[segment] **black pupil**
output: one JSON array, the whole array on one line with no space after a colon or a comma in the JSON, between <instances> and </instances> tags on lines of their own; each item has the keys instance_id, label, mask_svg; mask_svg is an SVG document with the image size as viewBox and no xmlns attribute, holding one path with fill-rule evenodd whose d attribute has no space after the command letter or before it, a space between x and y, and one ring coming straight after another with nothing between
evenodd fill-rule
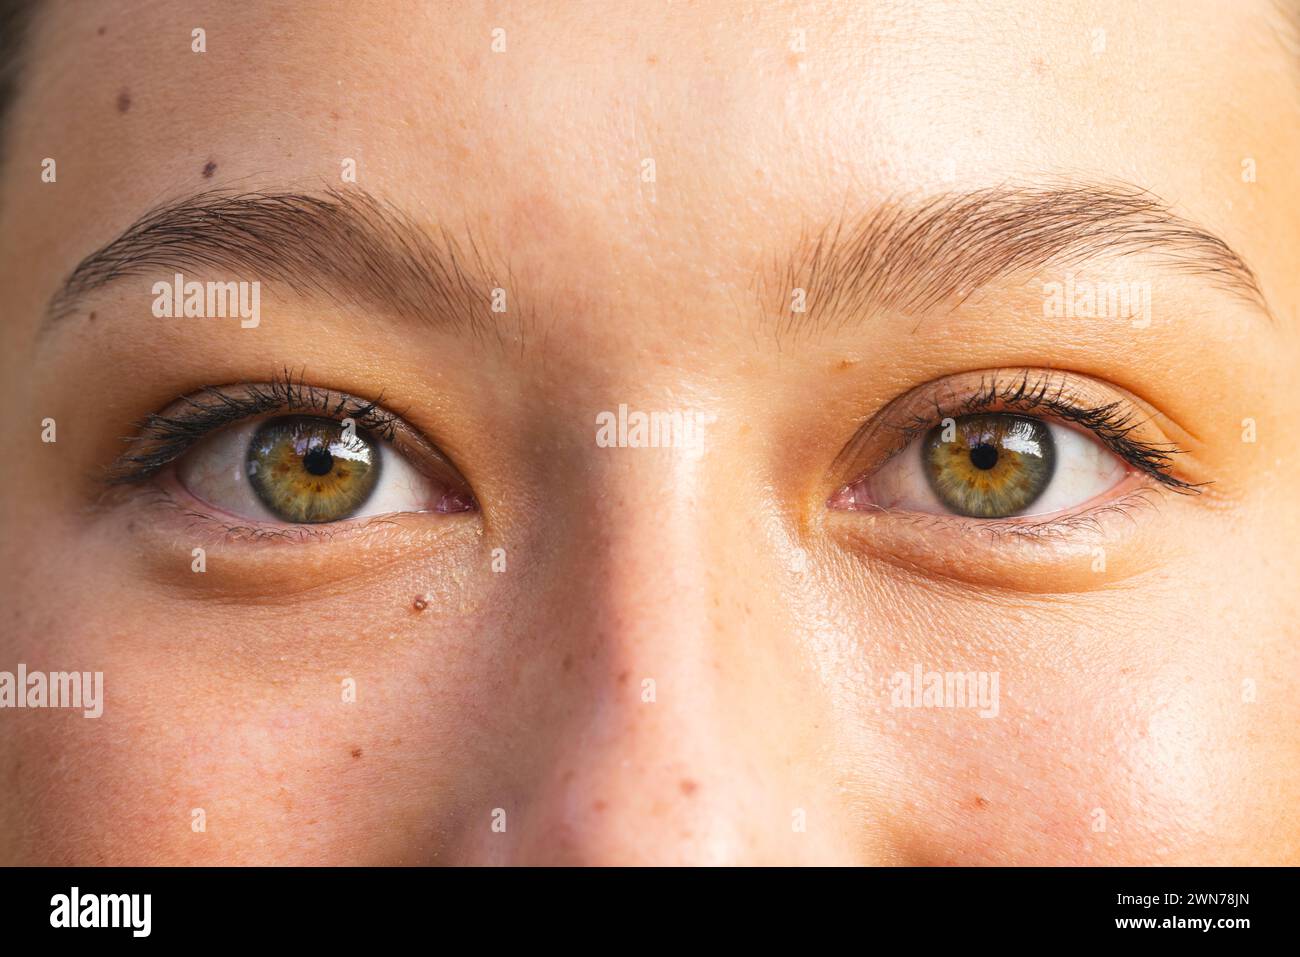
<instances>
[{"instance_id":1,"label":"black pupil","mask_svg":"<svg viewBox=\"0 0 1300 957\"><path fill-rule=\"evenodd\" d=\"M998 451L994 446L987 444L981 444L971 449L970 454L971 463L977 468L983 470L993 469L998 460Z\"/></svg>"},{"instance_id":2,"label":"black pupil","mask_svg":"<svg viewBox=\"0 0 1300 957\"><path fill-rule=\"evenodd\" d=\"M333 467L333 456L326 447L316 446L307 451L303 458L303 466L311 475L322 476L329 474Z\"/></svg>"}]
</instances>

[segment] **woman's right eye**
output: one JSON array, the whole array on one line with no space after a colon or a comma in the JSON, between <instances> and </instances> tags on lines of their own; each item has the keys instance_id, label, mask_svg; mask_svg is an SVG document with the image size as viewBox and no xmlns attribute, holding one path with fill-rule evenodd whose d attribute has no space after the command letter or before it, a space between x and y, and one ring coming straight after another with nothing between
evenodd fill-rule
<instances>
[{"instance_id":1,"label":"woman's right eye","mask_svg":"<svg viewBox=\"0 0 1300 957\"><path fill-rule=\"evenodd\" d=\"M289 415L251 421L222 429L196 443L176 464L177 480L191 495L209 505L245 520L294 524L321 524L399 512L451 512L471 510L474 506L468 490L425 476L389 443L352 424L328 417Z\"/></svg>"}]
</instances>

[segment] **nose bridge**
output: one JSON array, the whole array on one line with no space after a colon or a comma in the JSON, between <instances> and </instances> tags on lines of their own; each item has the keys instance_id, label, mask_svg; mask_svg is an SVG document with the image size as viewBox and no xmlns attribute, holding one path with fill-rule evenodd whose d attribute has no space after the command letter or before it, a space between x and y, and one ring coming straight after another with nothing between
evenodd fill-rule
<instances>
[{"instance_id":1,"label":"nose bridge","mask_svg":"<svg viewBox=\"0 0 1300 957\"><path fill-rule=\"evenodd\" d=\"M699 449L659 448L596 449L593 476L602 488L587 513L588 533L579 537L595 545L574 558L587 571L584 580L599 584L585 597L593 628L600 634L601 654L621 672L629 667L655 682L675 685L680 693L702 703L726 692L716 673L726 669L734 679L743 676L743 668L721 666L745 653L743 634L753 628L780 630L782 611L769 590L755 595L752 582L773 580L766 550L755 540L758 524L753 515L739 515L730 504L735 499L718 472L722 459Z\"/></svg>"},{"instance_id":2,"label":"nose bridge","mask_svg":"<svg viewBox=\"0 0 1300 957\"><path fill-rule=\"evenodd\" d=\"M571 860L706 862L798 859L815 844L799 821L820 798L802 791L798 768L809 767L816 753L814 695L800 692L807 670L789 666L795 633L779 599L783 572L760 531L763 522L735 505L759 501L728 489L706 452L661 448L599 448L588 474L599 489L589 489L577 547L566 556L567 580L578 584L569 601L572 634L567 640L581 658L586 705L567 716L564 733L551 739L554 753L531 793L528 833L520 850L525 856L553 856L557 846Z\"/></svg>"}]
</instances>

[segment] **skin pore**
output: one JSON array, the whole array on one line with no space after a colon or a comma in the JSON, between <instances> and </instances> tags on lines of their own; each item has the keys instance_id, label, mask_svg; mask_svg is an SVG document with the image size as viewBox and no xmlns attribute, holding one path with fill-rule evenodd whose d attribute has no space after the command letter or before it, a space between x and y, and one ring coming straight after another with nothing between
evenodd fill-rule
<instances>
[{"instance_id":1,"label":"skin pore","mask_svg":"<svg viewBox=\"0 0 1300 957\"><path fill-rule=\"evenodd\" d=\"M1300 462L1294 437L1300 383L1299 69L1280 4L1055 3L773 5L284 3L233 6L48 3L34 17L6 136L0 199L0 387L3 397L0 669L103 671L105 713L0 709L0 864L455 863L1300 864L1300 665L1294 545L1300 540ZM466 486L473 507L398 512L291 529L203 501L176 476L208 472L182 456L130 481L106 482L146 416L181 412L205 387L294 393L299 404L396 416L392 445L439 489ZM991 521L857 501L846 487L924 505L934 493L906 484L906 436L970 411L975 399L1097 439L1046 402L1115 409L1128 449L1121 480L1054 514ZM179 273L198 281L260 281L260 320L154 316L154 283ZM621 408L699 415L698 448L607 447L596 440L598 415ZM912 670L997 674L997 709L898 707L890 688ZM1048 287L1136 282L1145 314L1048 313ZM114 268L69 291L77 267L160 208L173 216ZM1132 462L1163 448L1171 484Z\"/></svg>"}]
</instances>

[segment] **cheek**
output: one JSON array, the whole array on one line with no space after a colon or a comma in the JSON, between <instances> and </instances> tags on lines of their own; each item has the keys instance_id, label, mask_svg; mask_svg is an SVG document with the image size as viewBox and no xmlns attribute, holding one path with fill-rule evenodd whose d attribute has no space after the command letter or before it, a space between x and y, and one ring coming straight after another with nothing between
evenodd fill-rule
<instances>
[{"instance_id":1,"label":"cheek","mask_svg":"<svg viewBox=\"0 0 1300 957\"><path fill-rule=\"evenodd\" d=\"M457 646L486 630L435 605L417 612L409 586L321 600L288 608L251 610L241 604L174 602L167 591L124 588L102 555L67 547L60 570L35 568L36 589L20 579L13 615L0 636L0 670L103 672L103 714L96 719L65 709L7 710L0 714L0 860L12 863L80 864L386 862L401 859L396 833L428 847L433 823L441 819L440 796L454 793L439 755L456 751L439 723L440 704L447 696L442 667L457 673ZM345 679L355 680L354 702L345 700ZM405 827L378 826L395 818Z\"/></svg>"},{"instance_id":2,"label":"cheek","mask_svg":"<svg viewBox=\"0 0 1300 957\"><path fill-rule=\"evenodd\" d=\"M22 814L26 845L15 851L19 860L87 864L328 864L396 862L412 847L428 848L437 837L433 824L447 819L445 802L455 791L446 755L456 753L432 704L441 697L428 681L412 680L420 664L391 657L368 665L360 659L347 675L288 669L274 676L220 675L155 658L147 649L117 656L105 670L105 712L94 721L69 712L29 711L17 718L3 751L20 785L10 792Z\"/></svg>"},{"instance_id":3,"label":"cheek","mask_svg":"<svg viewBox=\"0 0 1300 957\"><path fill-rule=\"evenodd\" d=\"M1234 688L1222 682L1190 683L1178 674L1111 675L1103 686L1054 675L1003 670L1000 715L987 721L972 713L918 712L899 720L898 748L908 769L899 806L907 810L903 842L916 864L1099 865L1203 864L1232 862L1272 829L1276 810L1265 796L1276 791L1273 771L1255 764L1239 744L1251 731L1234 716L1249 716L1233 702Z\"/></svg>"}]
</instances>

